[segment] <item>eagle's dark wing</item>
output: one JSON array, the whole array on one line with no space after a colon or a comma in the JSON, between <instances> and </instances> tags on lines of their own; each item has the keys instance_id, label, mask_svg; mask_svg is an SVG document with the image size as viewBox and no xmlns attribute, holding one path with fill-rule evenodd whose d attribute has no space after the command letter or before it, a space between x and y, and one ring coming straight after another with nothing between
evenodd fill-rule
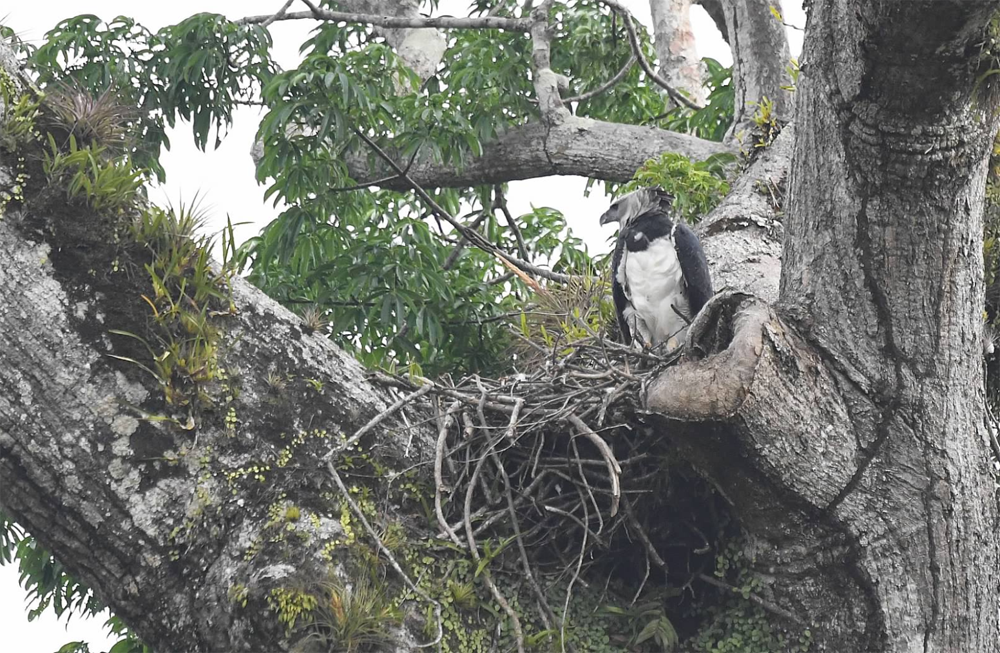
<instances>
[{"instance_id":1,"label":"eagle's dark wing","mask_svg":"<svg viewBox=\"0 0 1000 653\"><path fill-rule=\"evenodd\" d=\"M619 233L612 261L611 271L612 283L612 293L618 322L622 340L626 345L631 344L632 338L629 327L624 315L624 311L628 304L628 300L624 288L618 280L618 271L624 251L624 243L623 234Z\"/></svg>"},{"instance_id":2,"label":"eagle's dark wing","mask_svg":"<svg viewBox=\"0 0 1000 653\"><path fill-rule=\"evenodd\" d=\"M712 285L707 261L702 248L697 237L691 229L684 223L678 223L674 229L673 235L675 248L686 285L691 319L697 314L713 295Z\"/></svg>"}]
</instances>

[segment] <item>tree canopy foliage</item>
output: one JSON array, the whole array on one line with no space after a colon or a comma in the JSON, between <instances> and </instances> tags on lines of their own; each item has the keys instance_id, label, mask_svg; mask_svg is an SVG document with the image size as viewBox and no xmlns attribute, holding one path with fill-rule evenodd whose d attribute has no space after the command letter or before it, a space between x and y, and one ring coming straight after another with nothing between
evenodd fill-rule
<instances>
[{"instance_id":1,"label":"tree canopy foliage","mask_svg":"<svg viewBox=\"0 0 1000 653\"><path fill-rule=\"evenodd\" d=\"M157 156L169 143L166 130L181 121L189 122L197 146L219 145L238 105L259 102L268 110L258 131L263 148L256 174L272 199L285 205L280 217L242 247L241 257L253 283L292 307L320 314L336 340L369 365L417 365L427 373L496 370L510 341L503 318L525 302L525 287L492 255L468 246L455 256L460 239L409 192L356 187L347 162L358 158L377 168L379 159L354 131L359 130L390 149L401 164L419 157L458 166L509 129L540 118L529 78L531 39L523 32L482 29L450 31L442 65L431 78L420 81L368 25L322 22L302 46L303 59L297 68L281 72L270 58L270 33L259 24L241 24L216 14L198 14L154 33L124 16L106 22L90 14L60 21L37 49L25 45L27 63L42 89L74 84L96 95L111 90L115 101L128 108L131 160L157 178L165 178ZM593 274L599 266L557 211L541 206L522 216L508 216L502 185L431 190L445 209L472 224L499 248L563 273ZM709 106L699 111L674 106L634 65L610 90L578 104L577 115L630 124L657 124L721 141L733 112L728 70L709 60ZM553 4L553 69L571 79L575 91L593 89L615 75L632 57L623 27L600 1L582 0ZM694 179L699 173L686 158L675 156L673 167L657 169L693 221L723 186ZM474 2L470 15L519 16L518 2ZM639 29L647 57L654 58L646 31ZM707 173L724 177L724 167L716 164Z\"/></svg>"}]
</instances>

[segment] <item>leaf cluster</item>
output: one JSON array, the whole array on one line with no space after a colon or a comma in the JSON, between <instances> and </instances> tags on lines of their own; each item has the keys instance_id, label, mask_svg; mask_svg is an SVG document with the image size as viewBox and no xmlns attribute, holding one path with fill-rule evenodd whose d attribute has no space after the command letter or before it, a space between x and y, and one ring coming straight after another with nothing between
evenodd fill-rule
<instances>
[{"instance_id":1,"label":"leaf cluster","mask_svg":"<svg viewBox=\"0 0 1000 653\"><path fill-rule=\"evenodd\" d=\"M702 59L705 66L704 86L707 91L707 101L703 108L695 110L683 106L672 109L658 124L665 129L687 133L708 140L722 142L734 119L735 91L732 85L732 68L723 66L716 60L707 57Z\"/></svg>"},{"instance_id":2,"label":"leaf cluster","mask_svg":"<svg viewBox=\"0 0 1000 653\"><path fill-rule=\"evenodd\" d=\"M154 33L130 18L121 16L106 22L89 13L64 20L46 34L45 42L32 53L28 63L37 72L39 85L45 88L69 84L89 91L95 98L113 92L121 105L134 108L125 129L134 136L130 149L136 164L149 169L162 181L165 173L157 160L162 146L170 148L165 128L174 126L178 118L191 122L195 142L202 150L206 147L211 129L216 129L216 147L220 142L220 133L231 124L233 109L237 104L254 100L261 86L274 73L269 51L271 40L267 30L254 25L238 25L217 14L201 13Z\"/></svg>"},{"instance_id":3,"label":"leaf cluster","mask_svg":"<svg viewBox=\"0 0 1000 653\"><path fill-rule=\"evenodd\" d=\"M109 157L107 147L93 143L81 148L75 136L70 132L66 148L60 147L50 132L47 136L49 148L44 157L43 170L50 183L65 187L68 199L83 198L94 211L118 214L132 206L145 182L145 171L135 167L129 157Z\"/></svg>"},{"instance_id":4,"label":"leaf cluster","mask_svg":"<svg viewBox=\"0 0 1000 653\"><path fill-rule=\"evenodd\" d=\"M250 239L240 251L243 264L252 263L249 279L283 302L321 310L335 340L370 366L416 365L425 373L496 368L507 345L506 314L517 314L526 295L524 288L497 259L473 247L464 247L449 268L446 264L460 243L455 234L422 217L421 208L408 195L387 191L354 194L357 213L341 212L335 225L323 222L299 210L288 210L258 238ZM531 254L549 261L555 270L578 270L590 260L582 243L566 233L566 220L558 211L540 208L516 219ZM517 243L487 191L467 217L470 223L481 218L478 228L485 237L509 251L516 251ZM291 237L291 247L281 240Z\"/></svg>"},{"instance_id":5,"label":"leaf cluster","mask_svg":"<svg viewBox=\"0 0 1000 653\"><path fill-rule=\"evenodd\" d=\"M353 653L364 651L382 650L394 643L394 632L402 622L402 613L386 589L382 571L374 568L362 567L361 571L353 575L348 583L334 576L321 585L321 596L315 609L310 616L311 621L306 629L308 633L307 640L319 643L327 650L335 650Z\"/></svg>"},{"instance_id":6,"label":"leaf cluster","mask_svg":"<svg viewBox=\"0 0 1000 653\"><path fill-rule=\"evenodd\" d=\"M639 168L631 181L620 188L618 194L624 194L643 187L658 186L674 196L674 208L681 217L691 224L696 223L719 203L729 191L728 174L735 159L734 155L716 154L703 161L693 162L678 153L666 152L656 159L650 159Z\"/></svg>"},{"instance_id":7,"label":"leaf cluster","mask_svg":"<svg viewBox=\"0 0 1000 653\"><path fill-rule=\"evenodd\" d=\"M61 564L31 536L0 510L0 565L9 564L16 560L19 568L19 584L27 591L28 611L28 620L33 621L50 608L58 618L66 617L67 621L74 615L93 617L102 612L105 608L88 587L73 578ZM119 639L108 653L151 653L118 618L111 616L106 624ZM79 641L68 643L60 648L59 653L89 653L88 644Z\"/></svg>"},{"instance_id":8,"label":"leaf cluster","mask_svg":"<svg viewBox=\"0 0 1000 653\"><path fill-rule=\"evenodd\" d=\"M219 334L214 318L233 312L230 283L234 270L226 259L221 267L214 266L210 258L212 238L199 233L205 218L195 203L164 209L152 206L139 212L130 227L131 238L151 259L143 265L152 285L152 296L141 296L151 310L150 338L118 329L111 332L140 341L150 355L146 362L130 358L117 357L137 365L155 377L163 389L167 404L177 407L212 405L213 401L205 386L221 377L217 359ZM224 258L233 251L231 222L223 233Z\"/></svg>"}]
</instances>

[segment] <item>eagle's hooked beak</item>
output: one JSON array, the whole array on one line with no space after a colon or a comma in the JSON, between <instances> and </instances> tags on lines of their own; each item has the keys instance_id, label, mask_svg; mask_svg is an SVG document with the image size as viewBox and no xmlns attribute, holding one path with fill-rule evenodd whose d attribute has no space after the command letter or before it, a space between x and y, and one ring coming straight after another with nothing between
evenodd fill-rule
<instances>
[{"instance_id":1,"label":"eagle's hooked beak","mask_svg":"<svg viewBox=\"0 0 1000 653\"><path fill-rule=\"evenodd\" d=\"M600 225L604 225L610 223L619 221L619 218L617 214L616 207L612 207L601 215L599 222Z\"/></svg>"}]
</instances>

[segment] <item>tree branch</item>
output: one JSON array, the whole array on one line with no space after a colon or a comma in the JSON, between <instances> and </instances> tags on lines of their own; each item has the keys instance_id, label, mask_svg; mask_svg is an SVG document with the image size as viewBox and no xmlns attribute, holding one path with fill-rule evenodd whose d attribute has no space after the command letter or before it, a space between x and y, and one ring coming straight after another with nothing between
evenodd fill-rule
<instances>
[{"instance_id":1,"label":"tree branch","mask_svg":"<svg viewBox=\"0 0 1000 653\"><path fill-rule=\"evenodd\" d=\"M552 125L558 124L570 115L564 104L559 94L559 77L551 68L551 32L548 20L548 13L554 0L545 0L531 12L531 26L533 83L543 122Z\"/></svg>"},{"instance_id":2,"label":"tree branch","mask_svg":"<svg viewBox=\"0 0 1000 653\"><path fill-rule=\"evenodd\" d=\"M276 13L270 17L262 21L260 24L263 28L268 26L277 20L280 20L286 14L289 7L293 4L294 0L287 0L283 6Z\"/></svg>"},{"instance_id":3,"label":"tree branch","mask_svg":"<svg viewBox=\"0 0 1000 653\"><path fill-rule=\"evenodd\" d=\"M671 84L658 75L652 68L642 52L642 47L636 32L631 12L616 0L600 0L621 15L626 28L630 44L634 54L642 69L652 81L664 89L672 100L679 104L695 110L704 108L692 101L674 88Z\"/></svg>"},{"instance_id":4,"label":"tree branch","mask_svg":"<svg viewBox=\"0 0 1000 653\"><path fill-rule=\"evenodd\" d=\"M505 260L512 265L526 273L560 283L567 283L574 278L570 275L560 274L518 259L506 253L488 241L477 232L468 228L446 211L417 183L395 162L393 158L368 136L355 127L354 132L407 183L408 188L414 191L417 195L436 215L450 224L471 243L483 250Z\"/></svg>"},{"instance_id":5,"label":"tree branch","mask_svg":"<svg viewBox=\"0 0 1000 653\"><path fill-rule=\"evenodd\" d=\"M508 225L515 237L518 247L519 254L521 258L527 260L530 255L526 244L517 221L512 215L508 207L501 183L494 186L495 195L494 200L495 207L500 209Z\"/></svg>"},{"instance_id":6,"label":"tree branch","mask_svg":"<svg viewBox=\"0 0 1000 653\"><path fill-rule=\"evenodd\" d=\"M461 18L451 17L412 17L376 15L328 10L317 6L307 0L302 0L310 7L310 11L292 12L264 15L248 16L234 22L238 24L260 24L277 21L312 19L317 20L358 24L366 24L386 28L429 28L452 29L497 29L518 32L529 32L531 21L519 18L493 17L489 16Z\"/></svg>"},{"instance_id":7,"label":"tree branch","mask_svg":"<svg viewBox=\"0 0 1000 653\"><path fill-rule=\"evenodd\" d=\"M469 242L467 238L462 237L447 258L442 267L446 270L451 268L457 261L461 253ZM490 211L484 209L479 211L479 215L467 226L468 229L476 231L481 223L490 216Z\"/></svg>"},{"instance_id":8,"label":"tree branch","mask_svg":"<svg viewBox=\"0 0 1000 653\"><path fill-rule=\"evenodd\" d=\"M773 14L772 9L781 10L780 0L742 0L738 2L721 2L728 33L727 40L731 47L734 62L732 72L735 101L735 112L733 124L728 132L730 138L750 129L752 116L756 110L756 104L766 97L774 103L774 114L780 121L790 121L793 115L794 105L792 94L782 88L791 86L791 80L787 69L790 63L790 55L785 28Z\"/></svg>"},{"instance_id":9,"label":"tree branch","mask_svg":"<svg viewBox=\"0 0 1000 653\"><path fill-rule=\"evenodd\" d=\"M604 93L621 81L636 62L636 60L634 52L626 63L613 77L603 84L592 90L567 98L563 98L563 102L567 104L575 102L580 103L591 99Z\"/></svg>"},{"instance_id":10,"label":"tree branch","mask_svg":"<svg viewBox=\"0 0 1000 653\"><path fill-rule=\"evenodd\" d=\"M718 206L695 227L710 264L713 283L716 288L732 288L755 295L770 303L777 302L782 259L781 255L784 230L782 219L784 208L783 192L791 165L796 130L794 125L787 125L769 147L759 150L753 164L733 182L729 193Z\"/></svg>"},{"instance_id":11,"label":"tree branch","mask_svg":"<svg viewBox=\"0 0 1000 653\"><path fill-rule=\"evenodd\" d=\"M703 160L714 154L737 152L733 146L653 127L610 123L570 115L561 123L551 127L535 122L516 127L502 135L495 142L484 145L482 155L470 160L462 167L423 160L415 162L409 173L412 180L427 188L451 188L490 184L555 175L585 176L615 182L626 182L645 161L668 151L679 153L694 161ZM367 157L356 155L347 159L350 176L361 185L393 174L388 166L370 167ZM391 190L406 190L410 187L398 176L380 186Z\"/></svg>"},{"instance_id":12,"label":"tree branch","mask_svg":"<svg viewBox=\"0 0 1000 653\"><path fill-rule=\"evenodd\" d=\"M668 83L686 93L692 100L700 103L704 101L705 91L702 81L703 65L698 55L695 38L690 21L690 10L691 0L649 0L655 51L658 59L658 72Z\"/></svg>"}]
</instances>

